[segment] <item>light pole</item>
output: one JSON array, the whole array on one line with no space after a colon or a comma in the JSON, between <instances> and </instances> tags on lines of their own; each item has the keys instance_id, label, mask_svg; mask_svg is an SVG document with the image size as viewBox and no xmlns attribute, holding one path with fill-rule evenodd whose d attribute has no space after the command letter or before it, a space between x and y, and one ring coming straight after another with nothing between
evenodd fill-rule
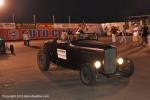
<instances>
[{"instance_id":1,"label":"light pole","mask_svg":"<svg viewBox=\"0 0 150 100\"><path fill-rule=\"evenodd\" d=\"M4 6L4 0L0 0L0 7Z\"/></svg>"},{"instance_id":2,"label":"light pole","mask_svg":"<svg viewBox=\"0 0 150 100\"><path fill-rule=\"evenodd\" d=\"M5 1L4 0L0 0L0 12L2 11L1 7L2 9L5 3Z\"/></svg>"},{"instance_id":3,"label":"light pole","mask_svg":"<svg viewBox=\"0 0 150 100\"><path fill-rule=\"evenodd\" d=\"M33 14L33 18L34 28L36 28L36 16L37 15Z\"/></svg>"},{"instance_id":4,"label":"light pole","mask_svg":"<svg viewBox=\"0 0 150 100\"><path fill-rule=\"evenodd\" d=\"M13 13L12 18L13 23L15 23L15 13L14 15Z\"/></svg>"}]
</instances>

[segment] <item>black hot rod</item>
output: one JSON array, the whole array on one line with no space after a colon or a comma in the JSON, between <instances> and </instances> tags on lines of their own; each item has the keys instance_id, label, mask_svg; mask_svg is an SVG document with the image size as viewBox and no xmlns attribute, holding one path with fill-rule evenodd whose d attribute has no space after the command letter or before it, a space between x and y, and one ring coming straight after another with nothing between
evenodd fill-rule
<instances>
[{"instance_id":1,"label":"black hot rod","mask_svg":"<svg viewBox=\"0 0 150 100\"><path fill-rule=\"evenodd\" d=\"M117 48L111 45L103 44L104 43L98 41L97 35L92 33L84 33L82 34L75 34L77 35L69 34L62 34L60 37L62 38L57 38L49 41L44 44L43 48L39 50L37 57L37 62L40 70L45 71L47 71L51 66L50 67L51 62L63 66L63 67L81 71L80 72L80 79L84 85L92 85L96 80L98 74L101 74L108 77L119 76L129 77L133 74L134 70L134 65L132 61L130 59L121 57L117 57Z\"/></svg>"}]
</instances>

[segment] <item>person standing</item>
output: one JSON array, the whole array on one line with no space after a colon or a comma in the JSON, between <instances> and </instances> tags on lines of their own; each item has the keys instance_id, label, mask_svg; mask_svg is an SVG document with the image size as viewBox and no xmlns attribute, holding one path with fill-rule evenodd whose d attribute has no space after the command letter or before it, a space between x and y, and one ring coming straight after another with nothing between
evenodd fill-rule
<instances>
[{"instance_id":1,"label":"person standing","mask_svg":"<svg viewBox=\"0 0 150 100\"><path fill-rule=\"evenodd\" d=\"M26 46L26 32L23 32L23 36L24 46Z\"/></svg>"},{"instance_id":2,"label":"person standing","mask_svg":"<svg viewBox=\"0 0 150 100\"><path fill-rule=\"evenodd\" d=\"M112 43L116 43L116 36L117 30L114 25L113 27L112 25L111 29L112 37Z\"/></svg>"},{"instance_id":3,"label":"person standing","mask_svg":"<svg viewBox=\"0 0 150 100\"><path fill-rule=\"evenodd\" d=\"M149 32L148 33L148 28L146 24L144 24L144 26L142 28L142 35L141 33L142 41L142 46L146 46L147 44L147 39Z\"/></svg>"},{"instance_id":4,"label":"person standing","mask_svg":"<svg viewBox=\"0 0 150 100\"><path fill-rule=\"evenodd\" d=\"M122 36L121 41L120 39L120 43L124 43L123 42L126 44L127 43L126 32L126 25L123 25L122 28L121 32Z\"/></svg>"},{"instance_id":5,"label":"person standing","mask_svg":"<svg viewBox=\"0 0 150 100\"><path fill-rule=\"evenodd\" d=\"M109 30L107 26L104 27L104 32L105 36L108 36L108 30Z\"/></svg>"},{"instance_id":6,"label":"person standing","mask_svg":"<svg viewBox=\"0 0 150 100\"><path fill-rule=\"evenodd\" d=\"M139 46L139 28L137 24L135 24L133 30L133 45L135 46Z\"/></svg>"},{"instance_id":7,"label":"person standing","mask_svg":"<svg viewBox=\"0 0 150 100\"><path fill-rule=\"evenodd\" d=\"M150 48L150 35L149 33L147 37L148 43L148 48Z\"/></svg>"},{"instance_id":8,"label":"person standing","mask_svg":"<svg viewBox=\"0 0 150 100\"><path fill-rule=\"evenodd\" d=\"M30 46L30 38L28 32L24 32L23 37L25 47L26 46Z\"/></svg>"},{"instance_id":9,"label":"person standing","mask_svg":"<svg viewBox=\"0 0 150 100\"><path fill-rule=\"evenodd\" d=\"M83 33L84 33L82 28L78 28L78 30L76 32L76 39L81 39Z\"/></svg>"}]
</instances>

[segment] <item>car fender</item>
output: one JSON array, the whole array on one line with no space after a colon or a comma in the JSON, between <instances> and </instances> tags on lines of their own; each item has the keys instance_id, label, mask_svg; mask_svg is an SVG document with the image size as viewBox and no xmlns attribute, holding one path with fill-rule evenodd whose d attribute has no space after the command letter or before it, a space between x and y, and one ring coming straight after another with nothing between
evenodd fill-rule
<instances>
[{"instance_id":1,"label":"car fender","mask_svg":"<svg viewBox=\"0 0 150 100\"><path fill-rule=\"evenodd\" d=\"M55 48L56 44L52 41L49 41L45 43L43 47L43 48L47 50L48 54L49 57L51 61L55 61L56 56L55 52Z\"/></svg>"}]
</instances>

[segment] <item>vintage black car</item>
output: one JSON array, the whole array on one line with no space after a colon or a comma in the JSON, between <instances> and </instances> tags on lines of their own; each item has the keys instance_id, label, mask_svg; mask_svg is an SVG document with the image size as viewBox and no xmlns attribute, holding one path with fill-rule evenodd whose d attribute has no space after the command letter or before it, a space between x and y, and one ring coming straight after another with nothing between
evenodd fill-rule
<instances>
[{"instance_id":1,"label":"vintage black car","mask_svg":"<svg viewBox=\"0 0 150 100\"><path fill-rule=\"evenodd\" d=\"M84 83L86 85L92 85L96 80L98 75L100 74L105 76L109 78L111 77L118 76L130 77L133 74L134 70L134 66L133 62L130 59L121 57L117 57L117 50L115 46L109 45L103 43L98 41L97 36L96 34L86 33L85 33L77 36L70 33L66 39L68 40L63 42L64 38L63 36L63 40L58 39L54 39L49 41L44 44L43 48L39 50L37 57L37 62L40 70L45 71L46 71L51 67L50 65L52 62L59 65L63 66L63 67L80 71L80 78L83 84Z\"/></svg>"},{"instance_id":2,"label":"vintage black car","mask_svg":"<svg viewBox=\"0 0 150 100\"><path fill-rule=\"evenodd\" d=\"M8 48L8 44L7 46L4 39L0 37L0 54L6 54L7 49L8 50L12 53L10 54L14 54L14 47L11 43L9 47Z\"/></svg>"}]
</instances>

